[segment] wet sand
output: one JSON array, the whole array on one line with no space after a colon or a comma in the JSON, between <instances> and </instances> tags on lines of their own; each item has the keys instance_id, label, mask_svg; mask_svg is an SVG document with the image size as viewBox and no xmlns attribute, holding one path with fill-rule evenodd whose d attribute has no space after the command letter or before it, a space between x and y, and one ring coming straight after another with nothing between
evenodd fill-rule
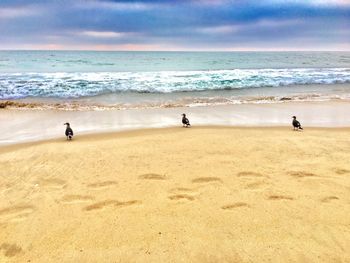
<instances>
[{"instance_id":1,"label":"wet sand","mask_svg":"<svg viewBox=\"0 0 350 263\"><path fill-rule=\"evenodd\" d=\"M74 131L77 135L118 131L132 130L146 128L176 127L181 125L181 114L185 112L194 126L205 125L244 126L291 126L291 117L295 114L305 127L350 127L350 103L343 101L333 101L331 102L293 102L269 104L253 104L225 105L194 107L184 107L149 109L117 110L87 111L40 110L16 109L0 109L0 124L1 130L0 145L13 144L24 142L45 140L64 136L64 123L70 122Z\"/></svg>"},{"instance_id":2,"label":"wet sand","mask_svg":"<svg viewBox=\"0 0 350 263\"><path fill-rule=\"evenodd\" d=\"M0 262L350 262L350 194L350 128L308 128L302 132L293 132L290 127L250 128L214 127L206 127L154 129L79 136L69 143L63 138L48 141L4 146L0 147Z\"/></svg>"}]
</instances>

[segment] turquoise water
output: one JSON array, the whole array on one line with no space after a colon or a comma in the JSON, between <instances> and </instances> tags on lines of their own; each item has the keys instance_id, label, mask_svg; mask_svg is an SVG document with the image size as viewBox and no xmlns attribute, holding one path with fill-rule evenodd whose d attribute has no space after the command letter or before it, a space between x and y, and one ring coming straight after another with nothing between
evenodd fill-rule
<instances>
[{"instance_id":1,"label":"turquoise water","mask_svg":"<svg viewBox=\"0 0 350 263\"><path fill-rule=\"evenodd\" d=\"M108 52L68 51L0 51L0 73L15 73L34 72L38 73L59 72L132 72L167 71L197 71L220 70L245 69L270 69L311 68L346 68L350 67L350 52Z\"/></svg>"},{"instance_id":2,"label":"turquoise water","mask_svg":"<svg viewBox=\"0 0 350 263\"><path fill-rule=\"evenodd\" d=\"M350 52L105 52L53 51L0 51L0 100L16 100L21 99L40 100L47 99L62 102L77 100L86 103L115 105L126 104L144 105L151 102L156 104L169 103L192 105L198 103L245 103L278 102L282 100L306 100L349 99L350 95L349 85L350 81Z\"/></svg>"}]
</instances>

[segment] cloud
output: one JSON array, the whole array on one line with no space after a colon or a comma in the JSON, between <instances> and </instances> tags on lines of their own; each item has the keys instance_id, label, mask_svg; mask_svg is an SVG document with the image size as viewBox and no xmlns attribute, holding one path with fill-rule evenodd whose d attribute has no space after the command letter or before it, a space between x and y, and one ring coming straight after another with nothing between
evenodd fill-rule
<instances>
[{"instance_id":1,"label":"cloud","mask_svg":"<svg viewBox=\"0 0 350 263\"><path fill-rule=\"evenodd\" d=\"M53 1L43 0L0 0L0 49L10 47L49 47L61 49L104 48L114 50L118 48L123 49L129 48L134 50L140 48L151 49L168 50L201 50L205 49L216 50L239 49L245 47L252 49L279 49L295 47L294 43L298 43L298 48L311 49L333 49L337 47L347 47L350 39L350 10L349 1L302 0L268 0L264 1L242 0L134 0L104 1L94 0L57 0Z\"/></svg>"},{"instance_id":2,"label":"cloud","mask_svg":"<svg viewBox=\"0 0 350 263\"><path fill-rule=\"evenodd\" d=\"M221 26L204 27L200 27L196 29L197 32L205 34L230 34L238 31L240 27L239 26L231 25L219 25Z\"/></svg>"},{"instance_id":3,"label":"cloud","mask_svg":"<svg viewBox=\"0 0 350 263\"><path fill-rule=\"evenodd\" d=\"M36 16L39 12L39 10L33 8L27 7L5 7L1 8L0 6L0 20L3 19L8 19L22 17Z\"/></svg>"},{"instance_id":4,"label":"cloud","mask_svg":"<svg viewBox=\"0 0 350 263\"><path fill-rule=\"evenodd\" d=\"M267 2L277 4L285 4L283 5L290 4L304 5L323 6L350 6L350 1L348 0L267 0Z\"/></svg>"},{"instance_id":5,"label":"cloud","mask_svg":"<svg viewBox=\"0 0 350 263\"><path fill-rule=\"evenodd\" d=\"M259 28L259 30L268 29L283 29L284 27L295 26L302 24L301 20L294 19L290 20L276 20L266 19L262 19L249 23L239 23L228 25L224 25L208 27L200 27L196 29L196 33L197 32L208 35L225 34L223 35L235 34L239 33L244 34L244 31L256 28Z\"/></svg>"},{"instance_id":6,"label":"cloud","mask_svg":"<svg viewBox=\"0 0 350 263\"><path fill-rule=\"evenodd\" d=\"M97 38L119 38L123 37L127 35L126 33L117 32L109 31L84 31L79 33L79 34L85 36Z\"/></svg>"},{"instance_id":7,"label":"cloud","mask_svg":"<svg viewBox=\"0 0 350 263\"><path fill-rule=\"evenodd\" d=\"M80 5L82 4L78 2L75 3L76 7L79 7L83 9L104 9L118 11L142 11L149 10L153 9L156 5L151 3L139 2L130 1L130 2L123 1L119 2L111 1L87 1L84 5Z\"/></svg>"}]
</instances>

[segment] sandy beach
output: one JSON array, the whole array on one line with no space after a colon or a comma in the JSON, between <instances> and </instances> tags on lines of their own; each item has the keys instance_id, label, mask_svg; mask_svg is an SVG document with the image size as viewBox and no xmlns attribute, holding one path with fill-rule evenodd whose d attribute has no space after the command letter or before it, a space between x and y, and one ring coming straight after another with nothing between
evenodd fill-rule
<instances>
[{"instance_id":1,"label":"sandy beach","mask_svg":"<svg viewBox=\"0 0 350 263\"><path fill-rule=\"evenodd\" d=\"M350 163L350 128L308 128L301 132L293 132L290 127L251 128L207 127L153 129L94 135L77 136L69 143L63 138L46 141L0 147L0 262L328 262L350 262Z\"/></svg>"},{"instance_id":2,"label":"sandy beach","mask_svg":"<svg viewBox=\"0 0 350 263\"><path fill-rule=\"evenodd\" d=\"M350 263L350 0L268 1L191 0L184 1L114 0L41 1L35 0L0 0L0 263Z\"/></svg>"}]
</instances>

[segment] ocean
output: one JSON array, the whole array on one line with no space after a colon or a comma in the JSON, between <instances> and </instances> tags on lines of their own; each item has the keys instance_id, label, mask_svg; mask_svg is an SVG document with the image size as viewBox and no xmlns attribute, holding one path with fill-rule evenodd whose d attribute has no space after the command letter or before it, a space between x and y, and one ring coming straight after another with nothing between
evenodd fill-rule
<instances>
[{"instance_id":1,"label":"ocean","mask_svg":"<svg viewBox=\"0 0 350 263\"><path fill-rule=\"evenodd\" d=\"M114 109L173 107L211 105L268 103L283 103L291 101L315 101L350 100L350 52L112 52L66 51L0 51L0 100L14 102L11 106L52 107L60 109Z\"/></svg>"}]
</instances>

